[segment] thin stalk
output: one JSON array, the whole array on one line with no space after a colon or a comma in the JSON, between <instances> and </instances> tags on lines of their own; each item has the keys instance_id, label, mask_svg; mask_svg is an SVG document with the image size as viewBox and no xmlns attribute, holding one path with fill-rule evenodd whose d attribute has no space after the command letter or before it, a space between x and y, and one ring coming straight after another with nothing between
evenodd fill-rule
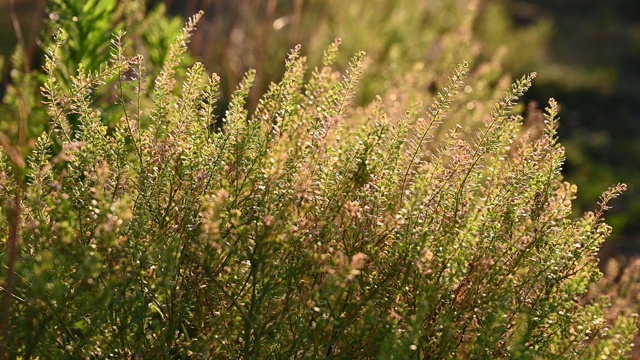
<instances>
[{"instance_id":1,"label":"thin stalk","mask_svg":"<svg viewBox=\"0 0 640 360\"><path fill-rule=\"evenodd\" d=\"M16 179L17 185L14 198L13 218L9 219L10 223L10 231L7 243L7 271L5 291L3 304L2 327L2 336L4 340L2 343L2 349L0 349L0 359L8 358L8 351L10 347L9 328L11 309L11 301L15 279L15 268L18 258L19 229L21 213L22 167L16 167Z\"/></svg>"}]
</instances>

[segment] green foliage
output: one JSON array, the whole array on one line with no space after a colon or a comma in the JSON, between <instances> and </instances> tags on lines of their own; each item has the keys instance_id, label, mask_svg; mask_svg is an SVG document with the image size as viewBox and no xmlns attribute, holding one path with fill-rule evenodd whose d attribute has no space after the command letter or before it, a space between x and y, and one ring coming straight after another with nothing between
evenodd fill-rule
<instances>
[{"instance_id":1,"label":"green foliage","mask_svg":"<svg viewBox=\"0 0 640 360\"><path fill-rule=\"evenodd\" d=\"M101 66L111 58L112 34L117 33L131 42L132 46L123 56L131 58L136 54L148 55L145 70L152 76L156 76L169 56L169 45L180 33L182 25L178 18L166 18L163 7L158 7L145 17L146 8L143 3L135 1L104 1L56 0L49 3L49 12L46 35L41 41L51 50L55 48L56 54L44 54L55 62L55 74L51 79L62 90L69 91L72 86L72 78L82 73L101 71ZM18 46L11 58L11 67L10 78L6 83L6 93L2 100L2 112L0 116L0 130L19 147L21 152L25 153L32 149L39 134L48 130L46 108L40 106L40 88L45 80L43 74L38 71L30 71L25 64L34 60L25 58L24 48ZM102 108L102 122L109 124L118 120L117 108L112 106L114 94L111 87L103 87L90 93L96 105ZM191 61L188 57L176 70L183 73L186 66ZM75 118L71 116L68 120L70 126L74 127L78 125ZM130 80L131 74L123 71L120 75ZM115 78L110 78L108 83L113 84ZM15 126L16 119L20 126Z\"/></svg>"},{"instance_id":2,"label":"green foliage","mask_svg":"<svg viewBox=\"0 0 640 360\"><path fill-rule=\"evenodd\" d=\"M556 138L558 106L552 99L539 123L524 130L514 108L536 75L526 75L511 85L495 74L496 64L461 65L447 78L434 69L412 68L409 77L446 78L427 107L411 101L427 92L415 83L399 84L363 108L353 105L365 62L364 53L357 51L342 74L333 68L340 41L328 47L321 65L309 73L299 46L289 53L281 82L271 84L252 112L246 102L257 74L249 70L233 94L219 127L214 127L220 79L195 62L183 75L177 70L199 14L190 20L170 47L156 76L147 74L145 56L128 57L121 32L112 42L109 60L92 69L79 65L62 85L57 76L68 61L66 37L60 37L48 48L42 92L51 122L27 158L24 178L7 145L0 159L0 199L18 198L23 209L2 203L0 236L5 243L11 242L10 224L19 223L20 252L14 288L2 292L13 297L6 342L9 357L74 358L407 358L621 358L629 353L635 319L620 316L610 328L603 317L604 301L581 304L576 301L599 276L595 255L610 230L603 218L608 202L625 189L616 185L603 194L599 210L574 220L569 216L576 188L563 182L560 171L565 155ZM104 125L104 110L109 108L111 126ZM11 260L8 252L1 252L3 264Z\"/></svg>"},{"instance_id":3,"label":"green foliage","mask_svg":"<svg viewBox=\"0 0 640 360\"><path fill-rule=\"evenodd\" d=\"M64 44L64 53L69 54L65 58L69 69L74 69L79 65L91 70L97 69L99 65L107 59L108 51L108 46L112 33L122 28L122 24L118 24L116 19L123 16L125 7L119 6L116 0L99 1L95 0L84 1L64 0L55 0L50 3L50 20L53 28L63 28L67 33L68 39Z\"/></svg>"},{"instance_id":4,"label":"green foliage","mask_svg":"<svg viewBox=\"0 0 640 360\"><path fill-rule=\"evenodd\" d=\"M182 25L179 18L166 18L164 7L159 6L152 10L145 16L147 11L144 2L108 0L104 1L54 0L49 5L49 29L50 33L62 32L66 40L61 45L61 51L65 52L64 61L58 68L64 79L76 74L76 70L81 66L85 69L95 71L110 57L110 46L113 33L128 32L134 44L134 49L136 53L148 54L149 63L153 69L158 70L167 58L170 44L180 32ZM44 40L49 44L49 39Z\"/></svg>"},{"instance_id":5,"label":"green foliage","mask_svg":"<svg viewBox=\"0 0 640 360\"><path fill-rule=\"evenodd\" d=\"M417 2L410 0L370 0L364 1L310 0L267 1L244 0L211 2L206 10L207 16L191 49L209 69L221 75L221 109L225 108L233 90L248 68L256 69L256 82L249 100L252 109L270 82L280 78L283 69L279 61L281 54L298 43L304 44L312 67L318 64L325 46L336 37L344 37L343 53L365 50L369 58L356 100L360 104L366 104L392 87L409 87L421 90L416 93L403 89L399 92L405 96L435 96L434 90L446 84L446 72L465 59L472 68L485 61L494 62L496 79L485 78L492 88L499 76L539 71L536 89L525 98L541 101L551 93L559 97L564 119L560 134L568 153L564 174L581 188L576 204L576 214L592 207L602 189L613 182L623 181L630 185L630 195L617 203L616 211L607 218L615 226L617 238L624 233L633 237L633 225L640 212L640 202L632 201L638 180L634 165L637 161L620 160L619 153L635 154L635 121L629 117L636 113L633 104L639 103L632 76L617 75L616 67L626 74L635 72L637 56L633 57L633 49L638 49L638 35L628 29L632 22L622 15L634 12L623 8L633 6L615 2L599 2L580 11L580 7L557 1L449 0ZM181 9L196 9L202 2L182 1ZM348 58L337 58L337 69L345 69ZM626 27L615 21L617 11L619 18ZM413 72L413 68L433 70ZM427 95L424 89L433 89Z\"/></svg>"},{"instance_id":6,"label":"green foliage","mask_svg":"<svg viewBox=\"0 0 640 360\"><path fill-rule=\"evenodd\" d=\"M605 316L610 323L615 323L615 319L621 314L631 315L638 312L638 299L640 296L640 258L636 257L627 260L623 258L616 259L611 257L604 265L604 275L597 283L590 286L588 294L583 299L584 303L591 301L599 297L606 297L610 303L610 307L606 311ZM637 358L640 354L638 349L634 347L633 358ZM638 342L638 334L636 333L634 337L634 343Z\"/></svg>"}]
</instances>

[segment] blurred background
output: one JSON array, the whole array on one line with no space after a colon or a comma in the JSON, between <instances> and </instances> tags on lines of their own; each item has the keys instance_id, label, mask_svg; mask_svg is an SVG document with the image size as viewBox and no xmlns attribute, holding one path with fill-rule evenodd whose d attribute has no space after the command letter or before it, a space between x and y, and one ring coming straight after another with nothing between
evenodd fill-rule
<instances>
[{"instance_id":1,"label":"blurred background","mask_svg":"<svg viewBox=\"0 0 640 360\"><path fill-rule=\"evenodd\" d=\"M270 82L278 79L283 70L283 59L287 51L296 44L301 43L312 67L320 59L322 50L337 36L343 39L343 55L362 49L368 52L371 65L367 71L383 80L364 80L359 100L363 103L406 80L397 75L412 67L428 66L447 74L453 61L460 61L470 56L483 61L499 61L501 70L516 77L535 70L539 75L525 102L535 101L544 104L549 97L557 98L562 108L560 135L567 152L567 162L564 170L567 180L578 185L577 213L595 206L601 192L609 185L619 182L628 183L628 193L616 203L607 220L614 228L614 235L602 250L601 258L640 256L640 172L637 167L640 160L640 15L640 1L634 0L529 0L443 0L439 1L399 0L340 1L336 0L225 0L156 1L136 5L140 15L159 20L142 22L137 31L148 45L146 56L159 64L163 62L161 47L169 47L165 40L178 31L186 18L201 9L206 13L192 40L191 55L223 78L223 103L248 68L257 68L258 82L251 99L254 104ZM82 39L94 36L83 31L81 18L87 7L104 6L105 17L90 21L107 21L101 27L107 39L119 20L128 16L122 5L123 1L0 0L0 55L9 60L17 44L22 44L26 55L25 68L36 68L41 64L42 54L39 45L51 24L67 21L78 23L77 61L82 62ZM4 61L1 91L2 96L11 80L9 61ZM0 128L11 133L11 119L1 118ZM45 16L47 7L57 13L56 17ZM93 51L106 51L98 46ZM442 38L455 38L447 42Z\"/></svg>"}]
</instances>

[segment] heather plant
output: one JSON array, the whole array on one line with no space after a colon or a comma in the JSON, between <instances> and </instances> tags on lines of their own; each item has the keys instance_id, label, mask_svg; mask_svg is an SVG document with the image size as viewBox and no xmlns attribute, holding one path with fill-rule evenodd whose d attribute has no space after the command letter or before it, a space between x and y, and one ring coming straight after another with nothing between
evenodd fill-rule
<instances>
[{"instance_id":1,"label":"heather plant","mask_svg":"<svg viewBox=\"0 0 640 360\"><path fill-rule=\"evenodd\" d=\"M271 81L278 80L284 70L279 56L297 43L303 43L312 67L318 64L323 50L334 37L344 37L343 49L346 54L364 49L368 55L368 64L355 99L358 104L365 104L391 87L404 86L410 81L419 82L418 96L434 96L437 89L446 83L446 75L453 64L468 60L472 69L481 61L496 61L500 68L495 74L520 74L541 69L534 92L528 93L527 98L541 101L551 93L558 94L567 105L561 136L567 148L568 163L564 170L571 181L580 184L580 195L574 206L577 214L595 203L602 189L609 184L622 179L630 185L630 196L624 199L632 199L637 182L633 165L623 172L609 164L618 164L618 152L633 152L632 146L608 138L629 138L630 130L615 125L604 134L602 127L612 115L608 114L597 120L592 116L605 108L619 109L616 119L638 111L610 104L598 106L591 97L609 97L616 86L616 71L613 64L623 65L616 58L619 51L596 51L599 58L612 56L602 68L592 67L593 56L575 56L593 53L592 49L626 41L632 33L614 25L612 11L621 4L606 2L582 12L574 12L570 6L563 10L562 2L539 2L491 0L447 0L418 2L409 0L370 0L364 1L314 0L263 1L259 0L177 1L165 0L174 10L188 16L203 6L207 14L191 46L192 52L200 56L207 68L221 75L220 115L225 111L231 93L248 67L256 69L256 79L249 100L252 109ZM633 218L639 211L638 202L623 200L607 218L616 230L615 237L632 230ZM600 24L612 27L605 35L616 41L605 41L599 34L588 40L580 33L601 34L600 25L591 25L581 31L584 24ZM606 20L575 23L574 17L578 14L601 14ZM346 69L348 58L338 58L336 69ZM414 67L433 69L427 74L421 70L406 79ZM620 151L606 151L612 143L626 148ZM575 38L569 39L562 35L569 30ZM624 89L619 98L627 98L628 91ZM555 15L548 12L549 8L557 8ZM633 76L623 76L619 79L624 82ZM402 90L405 97L413 92ZM599 46L583 45L604 42ZM623 166L634 161L622 161ZM563 24L564 17L572 20ZM631 45L622 48L632 49Z\"/></svg>"},{"instance_id":2,"label":"heather plant","mask_svg":"<svg viewBox=\"0 0 640 360\"><path fill-rule=\"evenodd\" d=\"M586 303L598 297L606 296L612 305L606 310L605 317L612 324L620 314L625 314L630 315L638 311L638 302L640 299L640 258L634 257L627 259L621 257L619 258L610 258L604 263L603 276L597 283L591 285L587 294L582 301ZM633 353L634 360L640 356L639 349L634 346ZM640 336L636 333L634 337L634 345L640 344Z\"/></svg>"},{"instance_id":3,"label":"heather plant","mask_svg":"<svg viewBox=\"0 0 640 360\"><path fill-rule=\"evenodd\" d=\"M53 46L51 34L59 33L67 40L58 44L59 50L65 55L58 57L55 78L58 85L69 92L71 85L71 78L83 72L98 71L100 67L110 56L112 34L118 32L126 32L131 43L126 56L132 57L139 53L145 55L147 72L152 76L156 76L168 56L169 46L180 32L182 21L178 18L167 18L162 5L148 11L143 2L106 0L107 1L53 0L47 4L48 15L45 24L44 37L38 41L45 47ZM23 42L18 44L10 60L12 70L8 79L4 79L3 88L5 92L2 98L0 117L0 131L8 137L7 142L17 145L23 154L32 149L39 134L48 129L47 109L41 105L40 89L44 80L44 75L37 69L33 69L31 64L40 60L29 57L30 53L25 50L31 45ZM92 92L91 96L95 104L102 108L102 121L109 124L117 119L117 114L112 113L113 98L114 94L110 87L103 87ZM177 70L182 72L191 59L187 56ZM72 127L77 125L74 118L70 117L69 122ZM131 74L122 74L125 78Z\"/></svg>"},{"instance_id":4,"label":"heather plant","mask_svg":"<svg viewBox=\"0 0 640 360\"><path fill-rule=\"evenodd\" d=\"M112 41L109 60L92 69L80 65L64 85L57 76L65 61L66 34L61 31L46 52L42 93L50 123L26 159L10 144L4 143L0 158L1 238L7 246L1 254L5 268L3 332L6 355L12 358L395 358L625 358L636 326L634 317L618 317L610 324L604 320L605 301L602 297L585 304L577 301L598 278L596 252L611 230L603 221L608 202L624 191L624 185L613 186L602 195L600 209L573 220L570 213L576 188L562 181L563 150L556 138L558 107L552 99L535 124L524 129L514 108L536 75L526 75L507 87L496 102L485 83L495 78L490 66L454 65L436 95L416 102L418 86L401 102L404 87L399 86L363 107L353 104L366 56L357 51L342 74L333 68L340 42L334 42L310 73L298 46L286 58L284 75L279 83L272 83L251 112L246 103L257 73L248 70L233 95L222 119L215 118L220 79L196 62L184 72L178 70L200 13L193 17L173 42L157 75L147 73L148 62L143 55L127 56L127 36L119 31ZM415 68L410 76L441 77L427 68ZM105 122L103 102L113 100L109 109L113 123Z\"/></svg>"},{"instance_id":5,"label":"heather plant","mask_svg":"<svg viewBox=\"0 0 640 360\"><path fill-rule=\"evenodd\" d=\"M436 2L418 2L407 0L374 0L368 1L308 0L270 1L248 0L201 2L192 0L183 2L172 8L183 8L190 15L197 6L205 6L207 15L191 46L193 52L201 56L206 66L221 75L221 95L224 107L247 68L256 68L256 82L252 90L249 102L252 108L270 83L281 76L284 67L275 59L297 43L305 44L311 66L319 65L322 52L333 38L344 36L343 52L351 53L365 49L368 55L368 70L363 74L356 98L358 104L370 102L376 95L385 93L390 86L397 86L407 82L406 75L415 67L428 67L435 70L424 75L433 75L420 80L421 92L443 86L452 63L469 61L472 68L476 59L489 60L501 53L499 64L519 73L530 71L542 62L543 47L550 34L550 23L543 22L521 29L514 26L500 1L484 0L444 0ZM339 69L348 69L348 58L338 58L335 65Z\"/></svg>"},{"instance_id":6,"label":"heather plant","mask_svg":"<svg viewBox=\"0 0 640 360\"><path fill-rule=\"evenodd\" d=\"M132 56L138 53L145 55L150 74L156 75L168 56L169 46L179 33L182 26L181 20L176 17L167 17L163 5L148 9L146 3L137 1L97 0L82 1L76 0L54 0L49 3L48 8L47 32L52 34L63 30L66 42L59 44L65 55L59 59L57 79L63 81L77 74L80 65L83 69L96 71L109 57L112 34L122 30L129 33L132 48L128 55ZM48 45L52 45L50 36L42 40Z\"/></svg>"}]
</instances>

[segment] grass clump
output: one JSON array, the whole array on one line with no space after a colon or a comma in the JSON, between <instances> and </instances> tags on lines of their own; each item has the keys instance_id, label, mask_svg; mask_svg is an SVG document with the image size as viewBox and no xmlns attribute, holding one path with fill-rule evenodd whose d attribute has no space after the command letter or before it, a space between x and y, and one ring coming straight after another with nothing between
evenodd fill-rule
<instances>
[{"instance_id":1,"label":"grass clump","mask_svg":"<svg viewBox=\"0 0 640 360\"><path fill-rule=\"evenodd\" d=\"M517 101L530 86L535 74L523 77L507 88L498 101L475 100L466 77L479 78L483 72L460 63L425 109L419 102L402 111L380 96L363 109L351 105L363 70L364 53L356 53L342 74L331 68L338 54L339 40L325 52L322 65L309 73L299 46L289 52L282 81L272 84L252 112L245 105L256 73L249 70L233 95L223 119L214 117L220 79L197 62L183 73L177 71L199 14L191 19L173 44L157 76L148 77L143 56L125 57L124 34L114 38L110 60L93 70L81 67L61 86L56 75L63 58L64 35L48 48L42 92L51 122L24 163L8 144L0 160L1 236L9 250L1 254L9 282L2 290L10 302L10 316L4 320L7 355L25 358L345 358L570 358L625 357L635 326L633 318L618 318L610 326L603 318L604 299L582 304L576 301L600 275L595 254L610 231L603 218L608 202L625 189L619 184L604 192L599 210L574 220L569 217L576 188L563 182L560 171L565 156L556 136L558 106L552 99L545 112L531 112L540 123L523 131L521 117L512 113ZM94 93L113 102L106 113L94 101Z\"/></svg>"}]
</instances>

